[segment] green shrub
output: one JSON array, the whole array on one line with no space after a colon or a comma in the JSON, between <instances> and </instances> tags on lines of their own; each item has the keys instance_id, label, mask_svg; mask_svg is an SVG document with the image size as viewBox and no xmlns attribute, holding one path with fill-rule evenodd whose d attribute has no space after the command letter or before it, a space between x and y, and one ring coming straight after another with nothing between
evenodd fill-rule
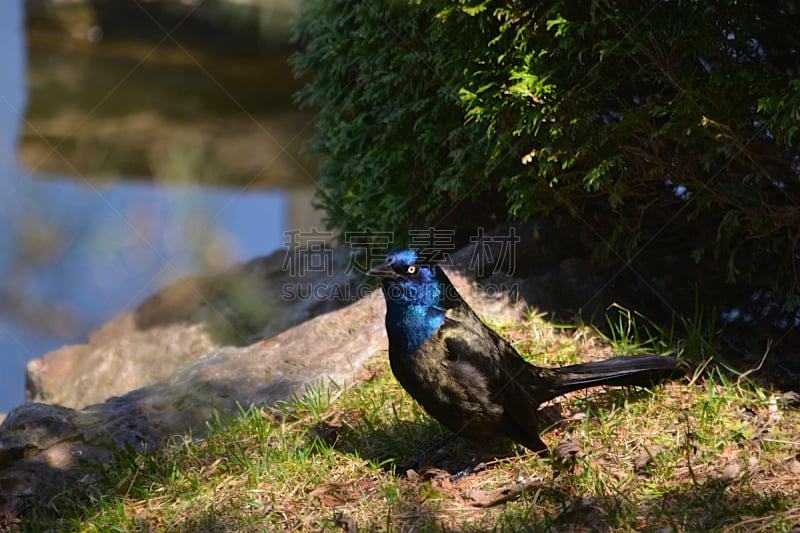
<instances>
[{"instance_id":1,"label":"green shrub","mask_svg":"<svg viewBox=\"0 0 800 533\"><path fill-rule=\"evenodd\" d=\"M454 205L500 189L507 201L507 216L523 220L563 210L588 224L610 250L624 257L663 252L664 246L730 281L756 281L780 288L788 303L797 303L800 208L798 129L800 122L800 83L797 79L800 7L789 0L765 7L757 2L575 2L310 1L296 28L296 40L304 47L294 60L298 72L312 76L299 101L320 108L319 131L311 151L319 155L323 169L318 198L331 226L345 231L369 229L395 231L436 224Z\"/></svg>"}]
</instances>

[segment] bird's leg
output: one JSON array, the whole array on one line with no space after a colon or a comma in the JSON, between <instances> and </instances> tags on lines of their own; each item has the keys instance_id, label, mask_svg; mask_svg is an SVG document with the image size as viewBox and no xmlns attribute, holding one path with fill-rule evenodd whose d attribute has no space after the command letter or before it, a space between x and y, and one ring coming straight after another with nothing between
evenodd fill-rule
<instances>
[{"instance_id":1,"label":"bird's leg","mask_svg":"<svg viewBox=\"0 0 800 533\"><path fill-rule=\"evenodd\" d=\"M489 465L481 460L491 455L486 453L491 447L493 443L487 443L482 446L468 463L460 470L449 477L449 478L452 483L456 483L464 478L469 474L481 471ZM537 452L540 456L548 454L546 446L543 451ZM522 447L517 444L515 449L519 452ZM501 456L504 457L510 454L506 454Z\"/></svg>"},{"instance_id":2,"label":"bird's leg","mask_svg":"<svg viewBox=\"0 0 800 533\"><path fill-rule=\"evenodd\" d=\"M430 456L450 443L455 438L456 434L455 433L451 433L441 439L425 451L410 465L403 468L402 467L401 474L410 470L418 471L420 467L431 462Z\"/></svg>"}]
</instances>

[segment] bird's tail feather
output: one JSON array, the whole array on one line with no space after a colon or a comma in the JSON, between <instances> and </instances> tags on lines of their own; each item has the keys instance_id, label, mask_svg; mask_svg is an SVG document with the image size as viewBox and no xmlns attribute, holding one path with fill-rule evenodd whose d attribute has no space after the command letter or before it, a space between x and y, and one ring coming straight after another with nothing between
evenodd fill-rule
<instances>
[{"instance_id":1,"label":"bird's tail feather","mask_svg":"<svg viewBox=\"0 0 800 533\"><path fill-rule=\"evenodd\" d=\"M607 385L620 386L650 386L675 376L680 372L677 360L672 357L653 355L630 355L614 357L604 360L579 364L558 368L554 368L555 374L551 383L550 391L553 397L573 391L590 387Z\"/></svg>"}]
</instances>

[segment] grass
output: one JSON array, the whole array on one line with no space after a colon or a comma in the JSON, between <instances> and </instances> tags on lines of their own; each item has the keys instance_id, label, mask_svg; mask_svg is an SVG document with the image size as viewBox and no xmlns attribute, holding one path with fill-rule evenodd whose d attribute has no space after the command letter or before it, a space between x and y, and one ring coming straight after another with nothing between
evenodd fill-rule
<instances>
[{"instance_id":1,"label":"grass","mask_svg":"<svg viewBox=\"0 0 800 533\"><path fill-rule=\"evenodd\" d=\"M96 486L62 494L41 511L38 519L17 524L21 531L187 531L352 531L355 524L362 531L789 531L800 525L800 434L800 415L773 393L707 365L683 381L662 385L653 390L599 389L571 394L544 409L555 422L542 436L552 450L566 441L568 453L542 458L518 449L453 485L439 467L453 472L469 456L469 444L457 439L429 470L414 475L396 476L396 466L406 464L446 432L415 404L392 377L385 357L373 362L356 383L343 390L309 389L304 397L272 407L244 409L239 415L214 419L205 438L185 437L150 455L124 450ZM655 336L649 331L642 335L622 324L607 338L587 329L556 328L533 315L521 324L492 324L525 355L542 365L564 364L612 356L616 347L640 347ZM518 495L506 502L497 490Z\"/></svg>"}]
</instances>

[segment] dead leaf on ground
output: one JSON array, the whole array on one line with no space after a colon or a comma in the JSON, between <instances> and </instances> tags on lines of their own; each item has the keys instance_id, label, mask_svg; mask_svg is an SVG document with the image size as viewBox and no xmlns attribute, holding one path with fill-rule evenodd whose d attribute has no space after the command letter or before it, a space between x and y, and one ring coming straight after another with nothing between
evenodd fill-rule
<instances>
[{"instance_id":1,"label":"dead leaf on ground","mask_svg":"<svg viewBox=\"0 0 800 533\"><path fill-rule=\"evenodd\" d=\"M420 475L416 470L412 468L409 468L404 471L403 470L403 474L407 480L413 482L417 482L421 480L421 476Z\"/></svg>"},{"instance_id":2,"label":"dead leaf on ground","mask_svg":"<svg viewBox=\"0 0 800 533\"><path fill-rule=\"evenodd\" d=\"M451 474L445 469L434 467L424 467L418 471L410 468L404 471L403 474L408 482L435 481L441 485L445 480L449 482Z\"/></svg>"},{"instance_id":3,"label":"dead leaf on ground","mask_svg":"<svg viewBox=\"0 0 800 533\"><path fill-rule=\"evenodd\" d=\"M422 479L428 480L432 480L449 479L451 474L446 470L441 468L433 467L428 467L423 470L419 473Z\"/></svg>"},{"instance_id":4,"label":"dead leaf on ground","mask_svg":"<svg viewBox=\"0 0 800 533\"><path fill-rule=\"evenodd\" d=\"M549 488L545 483L537 480L529 480L493 490L471 489L466 490L463 494L464 499L468 501L472 506L485 508L490 507L510 501L515 500L521 496L524 491L531 491Z\"/></svg>"},{"instance_id":5,"label":"dead leaf on ground","mask_svg":"<svg viewBox=\"0 0 800 533\"><path fill-rule=\"evenodd\" d=\"M359 479L350 481L336 482L327 482L315 488L308 493L310 497L318 497L324 505L335 505L359 497L365 492L369 491L371 487L370 481L364 479Z\"/></svg>"},{"instance_id":6,"label":"dead leaf on ground","mask_svg":"<svg viewBox=\"0 0 800 533\"><path fill-rule=\"evenodd\" d=\"M370 369L366 369L360 373L355 377L354 382L360 384L367 383L372 381L382 374L382 370L379 368L372 368Z\"/></svg>"},{"instance_id":7,"label":"dead leaf on ground","mask_svg":"<svg viewBox=\"0 0 800 533\"><path fill-rule=\"evenodd\" d=\"M717 480L722 483L728 483L738 478L741 471L741 467L736 460L729 460L725 465L720 473L716 477Z\"/></svg>"},{"instance_id":8,"label":"dead leaf on ground","mask_svg":"<svg viewBox=\"0 0 800 533\"><path fill-rule=\"evenodd\" d=\"M790 458L785 462L785 466L788 471L793 474L800 474L800 454L798 454Z\"/></svg>"},{"instance_id":9,"label":"dead leaf on ground","mask_svg":"<svg viewBox=\"0 0 800 533\"><path fill-rule=\"evenodd\" d=\"M614 480L618 482L621 482L625 480L628 474L624 469L616 468L612 467L608 470Z\"/></svg>"},{"instance_id":10,"label":"dead leaf on ground","mask_svg":"<svg viewBox=\"0 0 800 533\"><path fill-rule=\"evenodd\" d=\"M652 445L650 446L643 446L641 451L633 461L634 470L638 472L648 465L659 455L668 449L665 445Z\"/></svg>"},{"instance_id":11,"label":"dead leaf on ground","mask_svg":"<svg viewBox=\"0 0 800 533\"><path fill-rule=\"evenodd\" d=\"M570 436L569 438L561 440L557 445L555 451L555 456L560 459L571 459L569 460L584 456L581 445L578 439Z\"/></svg>"},{"instance_id":12,"label":"dead leaf on ground","mask_svg":"<svg viewBox=\"0 0 800 533\"><path fill-rule=\"evenodd\" d=\"M784 393L781 399L782 404L787 407L796 409L796 408L800 407L800 393L793 391L789 391Z\"/></svg>"}]
</instances>

